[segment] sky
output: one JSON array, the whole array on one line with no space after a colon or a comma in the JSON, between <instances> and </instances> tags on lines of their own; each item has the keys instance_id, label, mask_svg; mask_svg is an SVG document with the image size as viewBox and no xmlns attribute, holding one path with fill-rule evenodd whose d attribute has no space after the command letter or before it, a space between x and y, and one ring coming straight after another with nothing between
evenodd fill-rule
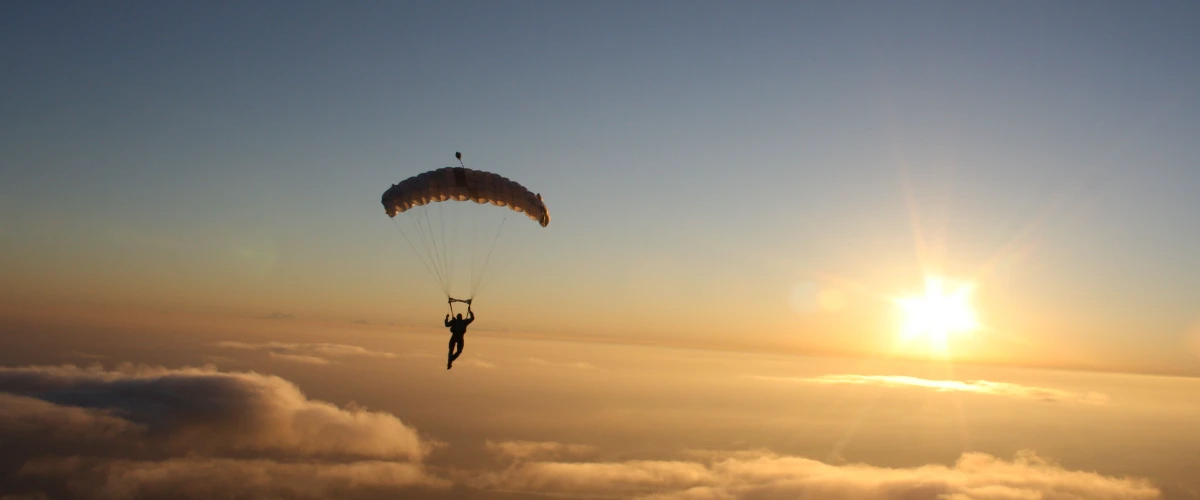
<instances>
[{"instance_id":1,"label":"sky","mask_svg":"<svg viewBox=\"0 0 1200 500\"><path fill-rule=\"evenodd\" d=\"M986 333L960 354L983 361L1074 365L1113 370L1197 371L1187 332L1200 320L1200 275L1191 261L1200 253L1197 148L1196 6L1186 3L1016 3L977 5L946 3L615 3L277 3L185 5L22 2L5 6L3 43L4 173L2 215L4 296L24 310L90 304L105 310L148 307L232 315L294 314L300 317L423 324L441 313L436 286L376 204L382 191L409 176L456 163L450 153L463 150L468 166L507 176L544 195L555 222L542 232L522 227L520 253L479 301L495 326L550 335L610 336L667 343L742 344L747 348L880 355L894 332L889 298L918 290L929 272L972 282ZM795 298L825 290L840 297L838 312L816 310Z\"/></svg>"},{"instance_id":2,"label":"sky","mask_svg":"<svg viewBox=\"0 0 1200 500\"><path fill-rule=\"evenodd\" d=\"M1200 411L1192 401L1200 371L1200 140L1200 6L1190 2L264 2L8 2L0 6L0 449L0 495L61 498L371 498L418 491L425 497L517 499L592 495L605 498L1196 498ZM456 151L469 168L501 174L542 195L553 219L547 228L501 207L447 201L389 218L379 198L392 185L429 170L458 165ZM449 373L439 366L447 296L412 244L412 224L432 213L461 279L494 247L465 237L503 229L488 283L475 294L466 351Z\"/></svg>"}]
</instances>

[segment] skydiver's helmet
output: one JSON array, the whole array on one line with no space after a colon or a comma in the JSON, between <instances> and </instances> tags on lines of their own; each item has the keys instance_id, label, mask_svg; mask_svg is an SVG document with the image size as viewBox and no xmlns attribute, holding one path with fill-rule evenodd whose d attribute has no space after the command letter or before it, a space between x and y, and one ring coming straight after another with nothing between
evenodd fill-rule
<instances>
[{"instance_id":1,"label":"skydiver's helmet","mask_svg":"<svg viewBox=\"0 0 1200 500\"><path fill-rule=\"evenodd\" d=\"M462 320L463 318L461 313L458 313L456 316L456 317L458 320Z\"/></svg>"}]
</instances>

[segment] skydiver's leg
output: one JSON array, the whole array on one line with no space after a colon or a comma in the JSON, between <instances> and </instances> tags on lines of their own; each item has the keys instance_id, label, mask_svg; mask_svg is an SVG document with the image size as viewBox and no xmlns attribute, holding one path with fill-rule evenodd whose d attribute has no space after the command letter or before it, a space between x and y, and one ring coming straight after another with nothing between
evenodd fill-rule
<instances>
[{"instance_id":1,"label":"skydiver's leg","mask_svg":"<svg viewBox=\"0 0 1200 500\"><path fill-rule=\"evenodd\" d=\"M447 361L448 359L447 367L448 371L451 367L453 362L457 357L454 353L455 343L456 343L454 337L452 337L449 342L448 347L448 352Z\"/></svg>"},{"instance_id":2,"label":"skydiver's leg","mask_svg":"<svg viewBox=\"0 0 1200 500\"><path fill-rule=\"evenodd\" d=\"M457 336L452 338L449 345L448 362L448 366L461 355L464 345L464 341L461 336ZM457 352L454 350L457 345Z\"/></svg>"}]
</instances>

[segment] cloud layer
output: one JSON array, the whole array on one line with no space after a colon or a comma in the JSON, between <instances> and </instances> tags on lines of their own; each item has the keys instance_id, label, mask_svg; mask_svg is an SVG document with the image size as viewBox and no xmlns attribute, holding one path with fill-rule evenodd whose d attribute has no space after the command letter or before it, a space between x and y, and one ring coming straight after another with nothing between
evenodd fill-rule
<instances>
[{"instance_id":1,"label":"cloud layer","mask_svg":"<svg viewBox=\"0 0 1200 500\"><path fill-rule=\"evenodd\" d=\"M492 454L500 458L516 461L556 459L567 456L573 457L591 454L596 451L593 446L574 444L566 444L555 442L514 441L498 441L488 440L485 444L485 449Z\"/></svg>"},{"instance_id":2,"label":"cloud layer","mask_svg":"<svg viewBox=\"0 0 1200 500\"><path fill-rule=\"evenodd\" d=\"M1057 389L982 380L937 380L914 377L846 374L835 374L808 378L757 377L762 379L824 384L839 384L872 385L886 387L914 387L943 392L965 392L1058 402L1070 402L1090 404L1105 404L1110 400L1104 393L1092 392L1081 394Z\"/></svg>"},{"instance_id":3,"label":"cloud layer","mask_svg":"<svg viewBox=\"0 0 1200 500\"><path fill-rule=\"evenodd\" d=\"M1094 472L1066 470L1027 451L1008 461L983 453L965 453L951 466L937 464L908 468L891 468L857 464L832 465L814 460L759 451L693 453L691 460L634 460L615 462L530 461L517 464L503 472L486 474L478 478L479 484L498 490L532 492L554 495L662 500L708 500L745 499L768 500L820 499L889 500L928 499L951 500L1137 500L1161 498L1158 489L1142 479L1108 477Z\"/></svg>"},{"instance_id":4,"label":"cloud layer","mask_svg":"<svg viewBox=\"0 0 1200 500\"><path fill-rule=\"evenodd\" d=\"M596 366L586 362L575 362L551 361L540 358L532 357L526 359L527 361L532 364L543 366L565 367L590 370L592 369L596 369Z\"/></svg>"},{"instance_id":5,"label":"cloud layer","mask_svg":"<svg viewBox=\"0 0 1200 500\"><path fill-rule=\"evenodd\" d=\"M248 343L236 341L223 341L215 343L219 347L230 349L265 351L273 358L302 363L326 365L334 361L330 358L351 357L397 358L395 354L388 352L372 351L359 346L327 343L286 343L282 342Z\"/></svg>"},{"instance_id":6,"label":"cloud layer","mask_svg":"<svg viewBox=\"0 0 1200 500\"><path fill-rule=\"evenodd\" d=\"M282 499L431 497L459 492L450 482L430 474L424 461L433 445L392 414L353 407L344 408L308 398L293 384L278 377L253 373L220 372L212 368L82 368L69 366L0 367L0 497L85 499L96 498L182 499L203 498L278 498ZM819 499L892 500L928 499L945 500L1144 500L1161 498L1160 490L1145 480L1068 469L1026 451L1009 460L984 453L965 453L953 463L892 468L862 464L833 464L761 450L724 451L690 450L670 459L607 459L596 447L547 441L488 441L483 446L501 467L444 471L467 485L488 490L586 498L631 498L645 500ZM906 379L886 378L888 384L944 390L1003 387L1011 395L1034 398L1009 386L968 383L929 386ZM826 383L885 383L875 378L821 378Z\"/></svg>"},{"instance_id":7,"label":"cloud layer","mask_svg":"<svg viewBox=\"0 0 1200 500\"><path fill-rule=\"evenodd\" d=\"M421 463L429 447L414 430L389 413L342 407L309 399L285 379L253 373L227 373L208 368L168 369L161 368L83 369L74 366L14 368L0 367L0 486L0 495L42 493L54 498L323 498L367 491L392 492L413 487L444 487L447 483L426 474Z\"/></svg>"}]
</instances>

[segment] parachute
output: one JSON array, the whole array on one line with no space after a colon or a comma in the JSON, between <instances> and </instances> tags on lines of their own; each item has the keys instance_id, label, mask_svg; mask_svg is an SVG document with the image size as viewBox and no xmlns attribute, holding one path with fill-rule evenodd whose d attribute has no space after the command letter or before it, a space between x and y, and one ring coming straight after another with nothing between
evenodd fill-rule
<instances>
[{"instance_id":1,"label":"parachute","mask_svg":"<svg viewBox=\"0 0 1200 500\"><path fill-rule=\"evenodd\" d=\"M549 214L540 194L535 194L514 181L497 174L460 167L446 167L412 177L392 186L383 195L382 202L389 216L394 218L397 214L415 207L437 202L470 200L480 204L487 203L502 207L506 206L517 212L525 212L529 218L546 227L549 223Z\"/></svg>"},{"instance_id":2,"label":"parachute","mask_svg":"<svg viewBox=\"0 0 1200 500\"><path fill-rule=\"evenodd\" d=\"M543 227L549 225L550 215L543 198L518 183L498 174L466 168L462 163L460 153L455 153L461 166L441 168L416 175L391 186L382 196L383 207L413 251L433 278L441 285L452 313L454 302L471 303L475 295L495 277L493 255L504 252L524 238L510 237L516 224L506 226L506 222L516 214L523 214ZM471 272L463 274L469 260Z\"/></svg>"}]
</instances>

